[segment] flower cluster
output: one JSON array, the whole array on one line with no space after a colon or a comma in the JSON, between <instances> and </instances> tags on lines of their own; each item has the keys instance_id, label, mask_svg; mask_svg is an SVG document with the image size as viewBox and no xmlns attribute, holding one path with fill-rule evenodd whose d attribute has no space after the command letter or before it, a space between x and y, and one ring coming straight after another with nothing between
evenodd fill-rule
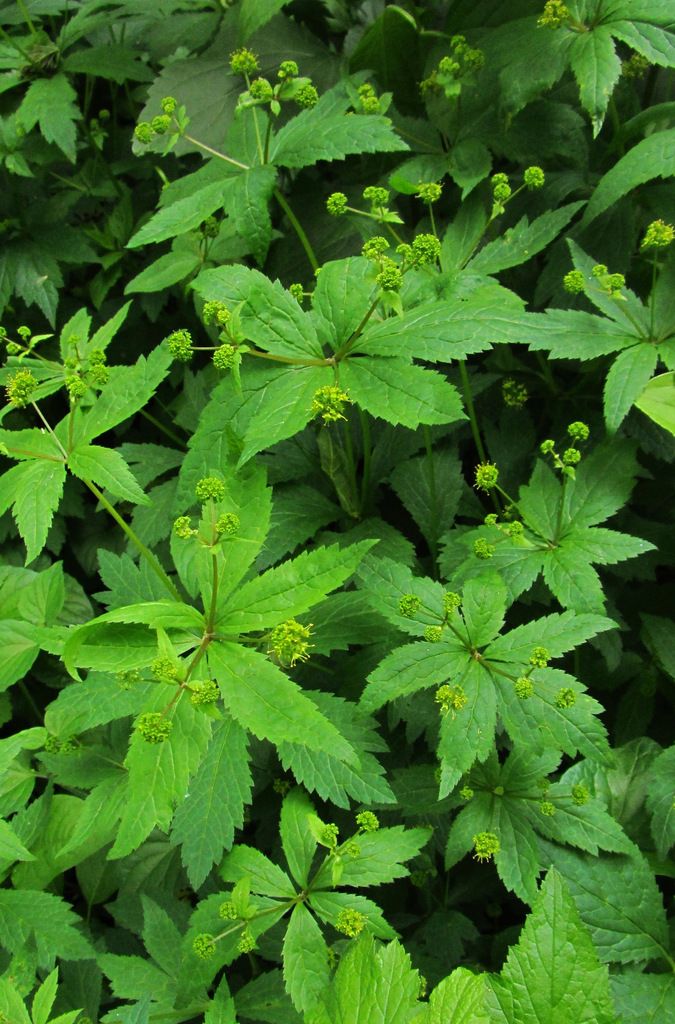
<instances>
[{"instance_id":1,"label":"flower cluster","mask_svg":"<svg viewBox=\"0 0 675 1024\"><path fill-rule=\"evenodd\" d=\"M399 614L407 618L412 618L420 608L421 604L421 600L417 595L411 594L406 594L399 600L398 607Z\"/></svg>"},{"instance_id":2,"label":"flower cluster","mask_svg":"<svg viewBox=\"0 0 675 1024\"><path fill-rule=\"evenodd\" d=\"M486 862L500 852L500 843L496 834L489 832L482 832L473 836L472 841L474 851L473 858L480 862Z\"/></svg>"},{"instance_id":3,"label":"flower cluster","mask_svg":"<svg viewBox=\"0 0 675 1024\"><path fill-rule=\"evenodd\" d=\"M134 128L134 138L143 145L149 145L156 137L165 135L171 127L174 121L174 117L177 107L177 102L174 97L168 96L161 100L162 113L154 117L149 121L141 121Z\"/></svg>"},{"instance_id":4,"label":"flower cluster","mask_svg":"<svg viewBox=\"0 0 675 1024\"><path fill-rule=\"evenodd\" d=\"M147 712L139 716L135 726L136 730L139 734L146 742L155 744L164 742L168 738L171 733L173 725L172 721L164 716L161 712Z\"/></svg>"},{"instance_id":5,"label":"flower cluster","mask_svg":"<svg viewBox=\"0 0 675 1024\"><path fill-rule=\"evenodd\" d=\"M434 699L439 706L440 711L443 715L451 711L456 712L461 710L467 705L467 697L463 688L459 685L453 686L449 684L444 684L437 689Z\"/></svg>"},{"instance_id":6,"label":"flower cluster","mask_svg":"<svg viewBox=\"0 0 675 1024\"><path fill-rule=\"evenodd\" d=\"M192 705L196 707L204 705L208 705L216 703L220 697L220 691L217 683L213 680L207 680L203 682L193 684L191 688L190 701Z\"/></svg>"},{"instance_id":7,"label":"flower cluster","mask_svg":"<svg viewBox=\"0 0 675 1024\"><path fill-rule=\"evenodd\" d=\"M33 395L38 385L37 381L30 370L22 369L13 374L9 379L5 389L8 401L11 405L17 408L21 408L25 407L31 403Z\"/></svg>"},{"instance_id":8,"label":"flower cluster","mask_svg":"<svg viewBox=\"0 0 675 1024\"><path fill-rule=\"evenodd\" d=\"M364 83L358 88L359 104L361 112L367 114L378 114L382 113L382 109L380 101L373 86L368 83Z\"/></svg>"},{"instance_id":9,"label":"flower cluster","mask_svg":"<svg viewBox=\"0 0 675 1024\"><path fill-rule=\"evenodd\" d=\"M232 73L246 76L250 76L260 70L259 61L257 55L252 51L243 47L231 53L229 62Z\"/></svg>"},{"instance_id":10,"label":"flower cluster","mask_svg":"<svg viewBox=\"0 0 675 1024\"><path fill-rule=\"evenodd\" d=\"M336 930L350 938L355 938L362 932L366 925L367 919L364 914L357 910L352 908L345 908L339 912L335 921L335 926Z\"/></svg>"},{"instance_id":11,"label":"flower cluster","mask_svg":"<svg viewBox=\"0 0 675 1024\"><path fill-rule=\"evenodd\" d=\"M176 361L187 363L192 359L193 352L192 341L192 337L189 331L185 329L179 329L172 332L165 340L171 354Z\"/></svg>"},{"instance_id":12,"label":"flower cluster","mask_svg":"<svg viewBox=\"0 0 675 1024\"><path fill-rule=\"evenodd\" d=\"M204 503L209 500L220 501L225 497L226 490L224 482L218 478L213 476L209 476L201 479L197 482L195 489L195 495L199 502Z\"/></svg>"},{"instance_id":13,"label":"flower cluster","mask_svg":"<svg viewBox=\"0 0 675 1024\"><path fill-rule=\"evenodd\" d=\"M240 530L240 518L236 513L230 512L221 514L215 524L215 530L218 537L227 536L234 536Z\"/></svg>"},{"instance_id":14,"label":"flower cluster","mask_svg":"<svg viewBox=\"0 0 675 1024\"><path fill-rule=\"evenodd\" d=\"M505 404L510 407L518 409L523 407L528 400L529 394L526 386L512 378L505 378L502 384L502 397Z\"/></svg>"},{"instance_id":15,"label":"flower cluster","mask_svg":"<svg viewBox=\"0 0 675 1024\"><path fill-rule=\"evenodd\" d=\"M498 481L499 473L497 466L492 463L480 463L475 470L475 488L487 491L491 490L496 487Z\"/></svg>"},{"instance_id":16,"label":"flower cluster","mask_svg":"<svg viewBox=\"0 0 675 1024\"><path fill-rule=\"evenodd\" d=\"M209 959L216 953L216 946L214 936L209 933L201 933L194 938L192 946L194 954L201 959Z\"/></svg>"},{"instance_id":17,"label":"flower cluster","mask_svg":"<svg viewBox=\"0 0 675 1024\"><path fill-rule=\"evenodd\" d=\"M325 425L340 420L346 420L344 413L345 403L352 403L348 394L337 385L325 385L318 389L313 396L311 411L313 417L321 417Z\"/></svg>"},{"instance_id":18,"label":"flower cluster","mask_svg":"<svg viewBox=\"0 0 675 1024\"><path fill-rule=\"evenodd\" d=\"M281 664L293 667L297 661L306 661L309 657L308 651L313 645L308 642L311 635L312 624L305 626L294 619L290 619L274 628L270 634L269 643L269 650L278 660Z\"/></svg>"},{"instance_id":19,"label":"flower cluster","mask_svg":"<svg viewBox=\"0 0 675 1024\"><path fill-rule=\"evenodd\" d=\"M367 833L371 833L377 831L379 828L379 821L376 815L370 811L361 811L356 816L356 823L360 831Z\"/></svg>"},{"instance_id":20,"label":"flower cluster","mask_svg":"<svg viewBox=\"0 0 675 1024\"><path fill-rule=\"evenodd\" d=\"M538 26L556 29L560 27L569 19L570 13L565 3L560 0L547 0L542 13L539 17L537 21Z\"/></svg>"},{"instance_id":21,"label":"flower cluster","mask_svg":"<svg viewBox=\"0 0 675 1024\"><path fill-rule=\"evenodd\" d=\"M429 204L433 204L440 199L442 191L443 184L431 182L425 183L419 181L417 188L416 197Z\"/></svg>"},{"instance_id":22,"label":"flower cluster","mask_svg":"<svg viewBox=\"0 0 675 1024\"><path fill-rule=\"evenodd\" d=\"M641 243L641 249L661 249L669 246L675 238L675 227L667 223L660 219L657 219L649 224Z\"/></svg>"}]
</instances>

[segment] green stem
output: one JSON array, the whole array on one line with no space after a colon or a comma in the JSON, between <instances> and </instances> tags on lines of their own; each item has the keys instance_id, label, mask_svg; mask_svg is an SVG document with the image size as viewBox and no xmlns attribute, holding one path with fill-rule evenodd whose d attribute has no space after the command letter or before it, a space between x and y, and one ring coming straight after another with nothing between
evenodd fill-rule
<instances>
[{"instance_id":1,"label":"green stem","mask_svg":"<svg viewBox=\"0 0 675 1024\"><path fill-rule=\"evenodd\" d=\"M378 293L351 336L347 340L343 346L339 349L334 358L338 362L348 353L358 339L374 312L380 300L379 290Z\"/></svg>"},{"instance_id":2,"label":"green stem","mask_svg":"<svg viewBox=\"0 0 675 1024\"><path fill-rule=\"evenodd\" d=\"M183 138L204 151L217 158L222 160L231 165L243 170L250 170L249 165L241 162L201 142L187 133L183 133Z\"/></svg>"},{"instance_id":3,"label":"green stem","mask_svg":"<svg viewBox=\"0 0 675 1024\"><path fill-rule=\"evenodd\" d=\"M656 312L655 305L655 292L657 273L657 257L655 252L652 263L652 280L650 298L650 320L649 337L651 341L654 341L655 316Z\"/></svg>"},{"instance_id":4,"label":"green stem","mask_svg":"<svg viewBox=\"0 0 675 1024\"><path fill-rule=\"evenodd\" d=\"M206 634L209 636L213 635L215 626L216 615L218 596L219 574L218 567L218 561L216 552L212 552L211 558L212 564L212 591L210 605L206 625Z\"/></svg>"},{"instance_id":5,"label":"green stem","mask_svg":"<svg viewBox=\"0 0 675 1024\"><path fill-rule=\"evenodd\" d=\"M567 483L569 478L566 472L563 476L556 524L555 537L555 542L559 543L562 528L562 524Z\"/></svg>"},{"instance_id":6,"label":"green stem","mask_svg":"<svg viewBox=\"0 0 675 1024\"><path fill-rule=\"evenodd\" d=\"M279 188L275 187L273 194L279 204L286 215L294 230L304 250L310 264L314 273L319 267L319 262L312 246L303 228L285 197Z\"/></svg>"},{"instance_id":7,"label":"green stem","mask_svg":"<svg viewBox=\"0 0 675 1024\"><path fill-rule=\"evenodd\" d=\"M133 530L124 520L114 507L92 481L84 479L82 481L91 491L103 507L121 528L128 538L146 560L152 570L171 594L176 601L182 601L181 595L155 556L142 542Z\"/></svg>"},{"instance_id":8,"label":"green stem","mask_svg":"<svg viewBox=\"0 0 675 1024\"><path fill-rule=\"evenodd\" d=\"M331 357L319 359L301 359L273 354L260 350L252 349L248 349L246 354L259 358L267 359L289 365L302 366L331 366L335 365L335 357Z\"/></svg>"},{"instance_id":9,"label":"green stem","mask_svg":"<svg viewBox=\"0 0 675 1024\"><path fill-rule=\"evenodd\" d=\"M179 446L184 449L186 446L185 442L174 432L146 410L142 409L141 414L147 421L151 423Z\"/></svg>"},{"instance_id":10,"label":"green stem","mask_svg":"<svg viewBox=\"0 0 675 1024\"><path fill-rule=\"evenodd\" d=\"M18 685L21 692L34 714L37 721L42 722L44 712L40 710L30 692L25 682L21 680Z\"/></svg>"},{"instance_id":11,"label":"green stem","mask_svg":"<svg viewBox=\"0 0 675 1024\"><path fill-rule=\"evenodd\" d=\"M459 362L459 367L464 401L469 417L472 435L481 462L484 463L488 461L486 451L480 433L474 405L472 391L465 360L461 359Z\"/></svg>"},{"instance_id":12,"label":"green stem","mask_svg":"<svg viewBox=\"0 0 675 1024\"><path fill-rule=\"evenodd\" d=\"M371 470L372 450L370 424L367 414L359 406L358 411L360 420L362 436L363 454L363 466L361 496L361 514L363 514L369 498L371 483Z\"/></svg>"},{"instance_id":13,"label":"green stem","mask_svg":"<svg viewBox=\"0 0 675 1024\"><path fill-rule=\"evenodd\" d=\"M427 457L429 469L429 482L431 501L433 512L432 520L433 528L433 536L429 543L430 552L433 559L434 571L434 575L437 575L438 569L437 563L438 557L437 524L437 511L438 513L435 468L431 431L429 425L424 425L423 430Z\"/></svg>"}]
</instances>

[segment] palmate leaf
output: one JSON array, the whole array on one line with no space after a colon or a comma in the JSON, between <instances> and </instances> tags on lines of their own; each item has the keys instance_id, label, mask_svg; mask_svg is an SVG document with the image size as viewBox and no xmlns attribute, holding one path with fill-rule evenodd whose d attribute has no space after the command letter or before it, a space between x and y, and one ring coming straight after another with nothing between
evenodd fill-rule
<instances>
[{"instance_id":1,"label":"palmate leaf","mask_svg":"<svg viewBox=\"0 0 675 1024\"><path fill-rule=\"evenodd\" d=\"M374 832L358 836L355 841L358 851L353 857L350 853L344 862L339 884L356 888L380 885L409 875L409 870L403 865L417 855L431 837L431 829L413 828L407 829L402 826L394 826L390 828L381 828ZM314 883L317 888L331 888L331 867L325 863L323 868L317 873Z\"/></svg>"},{"instance_id":2,"label":"palmate leaf","mask_svg":"<svg viewBox=\"0 0 675 1024\"><path fill-rule=\"evenodd\" d=\"M408 145L395 132L389 118L374 114L361 114L346 116L345 112L350 103L344 86L340 85L329 93L322 96L313 108L303 111L281 128L274 138L270 152L270 160L274 165L297 169L313 165L321 161L338 160L352 154L408 150ZM341 95L339 103L335 94Z\"/></svg>"},{"instance_id":3,"label":"palmate leaf","mask_svg":"<svg viewBox=\"0 0 675 1024\"><path fill-rule=\"evenodd\" d=\"M65 74L58 74L48 78L39 78L31 83L16 114L25 129L29 130L38 124L41 132L46 141L55 143L73 164L76 160L76 121L82 117L76 101L78 97Z\"/></svg>"},{"instance_id":4,"label":"palmate leaf","mask_svg":"<svg viewBox=\"0 0 675 1024\"><path fill-rule=\"evenodd\" d=\"M372 262L361 256L329 261L322 266L312 297L313 315L319 335L328 337L334 350L340 348L350 337L357 328L373 300L375 289L374 279L375 275Z\"/></svg>"},{"instance_id":5,"label":"palmate leaf","mask_svg":"<svg viewBox=\"0 0 675 1024\"><path fill-rule=\"evenodd\" d=\"M512 947L499 977L491 979L491 990L487 996L491 1020L508 1024L541 1024L554 1021L558 1024L616 1024L609 992L608 969L600 964L590 936L584 926L563 878L553 867L548 872L516 946Z\"/></svg>"},{"instance_id":6,"label":"palmate leaf","mask_svg":"<svg viewBox=\"0 0 675 1024\"><path fill-rule=\"evenodd\" d=\"M55 955L69 960L86 960L95 958L93 947L77 927L82 923L70 906L58 896L48 892L2 888L0 892L0 926L1 942L4 948L15 954L23 953L28 942L34 942L39 964L47 965L52 962Z\"/></svg>"}]
</instances>

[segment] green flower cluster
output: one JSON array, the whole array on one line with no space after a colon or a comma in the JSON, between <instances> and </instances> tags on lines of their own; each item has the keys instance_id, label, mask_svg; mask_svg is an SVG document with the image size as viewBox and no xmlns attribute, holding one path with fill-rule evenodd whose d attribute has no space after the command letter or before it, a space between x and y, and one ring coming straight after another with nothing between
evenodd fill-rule
<instances>
[{"instance_id":1,"label":"green flower cluster","mask_svg":"<svg viewBox=\"0 0 675 1024\"><path fill-rule=\"evenodd\" d=\"M529 393L526 386L512 378L506 378L502 383L502 397L505 404L509 407L518 409L523 407L528 399Z\"/></svg>"},{"instance_id":2,"label":"green flower cluster","mask_svg":"<svg viewBox=\"0 0 675 1024\"><path fill-rule=\"evenodd\" d=\"M155 744L164 742L169 736L172 730L173 725L172 721L159 712L146 712L139 717L134 728L146 742Z\"/></svg>"},{"instance_id":3,"label":"green flower cluster","mask_svg":"<svg viewBox=\"0 0 675 1024\"><path fill-rule=\"evenodd\" d=\"M282 664L293 667L297 661L307 661L309 657L308 651L313 646L308 642L311 635L312 624L305 626L294 619L290 619L274 628L270 635L270 644L269 649Z\"/></svg>"},{"instance_id":4,"label":"green flower cluster","mask_svg":"<svg viewBox=\"0 0 675 1024\"><path fill-rule=\"evenodd\" d=\"M562 26L570 18L570 13L565 3L560 0L547 0L542 13L537 20L537 26L556 29Z\"/></svg>"},{"instance_id":5,"label":"green flower cluster","mask_svg":"<svg viewBox=\"0 0 675 1024\"><path fill-rule=\"evenodd\" d=\"M192 343L192 337L189 331L185 329L180 329L172 332L165 340L171 354L176 361L186 363L192 359L193 352Z\"/></svg>"},{"instance_id":6,"label":"green flower cluster","mask_svg":"<svg viewBox=\"0 0 675 1024\"><path fill-rule=\"evenodd\" d=\"M335 925L336 930L350 938L355 938L363 931L367 923L367 919L364 914L357 910L352 908L345 908L339 912L335 921Z\"/></svg>"},{"instance_id":7,"label":"green flower cluster","mask_svg":"<svg viewBox=\"0 0 675 1024\"><path fill-rule=\"evenodd\" d=\"M482 832L473 836L472 841L474 851L473 858L480 862L486 862L500 852L500 843L497 835L491 832Z\"/></svg>"},{"instance_id":8,"label":"green flower cluster","mask_svg":"<svg viewBox=\"0 0 675 1024\"><path fill-rule=\"evenodd\" d=\"M456 712L461 710L467 705L467 697L464 689L460 685L452 686L449 684L444 684L438 688L434 697L435 702L439 705L440 712L445 715L450 711Z\"/></svg>"},{"instance_id":9,"label":"green flower cluster","mask_svg":"<svg viewBox=\"0 0 675 1024\"><path fill-rule=\"evenodd\" d=\"M200 479L197 483L195 489L195 495L199 502L204 503L209 500L220 501L225 497L226 490L224 482L215 476L210 476Z\"/></svg>"},{"instance_id":10,"label":"green flower cluster","mask_svg":"<svg viewBox=\"0 0 675 1024\"><path fill-rule=\"evenodd\" d=\"M351 403L349 395L337 385L324 385L315 392L312 400L311 411L313 417L320 417L326 425L339 420L346 420L344 413L345 404Z\"/></svg>"},{"instance_id":11,"label":"green flower cluster","mask_svg":"<svg viewBox=\"0 0 675 1024\"><path fill-rule=\"evenodd\" d=\"M207 680L202 682L191 685L190 703L196 707L204 705L210 705L216 703L220 697L220 691L217 683L213 680Z\"/></svg>"},{"instance_id":12,"label":"green flower cluster","mask_svg":"<svg viewBox=\"0 0 675 1024\"><path fill-rule=\"evenodd\" d=\"M399 614L407 618L412 618L420 608L421 604L421 600L418 596L411 594L406 594L399 600L398 607Z\"/></svg>"},{"instance_id":13,"label":"green flower cluster","mask_svg":"<svg viewBox=\"0 0 675 1024\"><path fill-rule=\"evenodd\" d=\"M492 463L480 463L475 470L475 482L474 486L478 489L488 491L496 487L498 481L499 473L497 466Z\"/></svg>"},{"instance_id":14,"label":"green flower cluster","mask_svg":"<svg viewBox=\"0 0 675 1024\"><path fill-rule=\"evenodd\" d=\"M9 379L5 389L8 402L16 408L21 408L25 407L31 403L33 395L38 385L37 381L30 370L22 369L13 374Z\"/></svg>"},{"instance_id":15,"label":"green flower cluster","mask_svg":"<svg viewBox=\"0 0 675 1024\"><path fill-rule=\"evenodd\" d=\"M356 823L360 831L367 833L371 833L377 831L379 828L379 821L376 815L370 811L361 811L356 816Z\"/></svg>"},{"instance_id":16,"label":"green flower cluster","mask_svg":"<svg viewBox=\"0 0 675 1024\"><path fill-rule=\"evenodd\" d=\"M649 224L641 243L641 249L661 249L669 246L675 238L675 227L667 223L660 219L657 219Z\"/></svg>"}]
</instances>

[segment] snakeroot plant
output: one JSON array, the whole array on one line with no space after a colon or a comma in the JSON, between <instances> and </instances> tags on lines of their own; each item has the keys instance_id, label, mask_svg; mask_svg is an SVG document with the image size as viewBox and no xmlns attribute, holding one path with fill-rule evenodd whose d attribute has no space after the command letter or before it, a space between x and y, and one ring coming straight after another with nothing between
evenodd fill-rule
<instances>
[{"instance_id":1,"label":"snakeroot plant","mask_svg":"<svg viewBox=\"0 0 675 1024\"><path fill-rule=\"evenodd\" d=\"M0 3L0 389L0 1024L625 1024L675 1021L671 854L675 838L673 548L675 433L675 15L666 0L519 0L514 4L168 0L156 6L120 0Z\"/></svg>"}]
</instances>

